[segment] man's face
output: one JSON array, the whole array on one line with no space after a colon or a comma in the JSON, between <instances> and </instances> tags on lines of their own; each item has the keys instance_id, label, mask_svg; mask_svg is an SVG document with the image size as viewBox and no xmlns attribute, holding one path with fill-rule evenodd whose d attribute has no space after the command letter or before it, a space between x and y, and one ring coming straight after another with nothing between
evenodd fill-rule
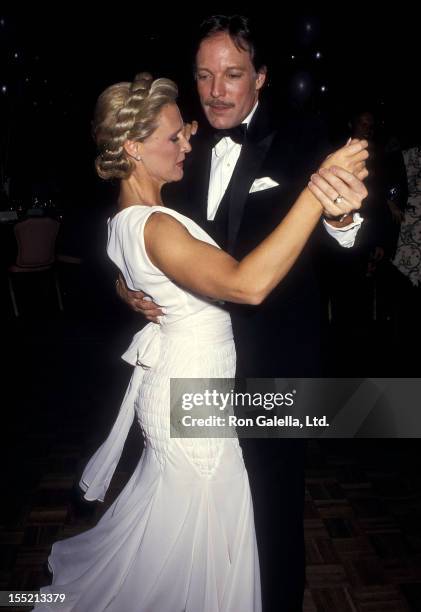
<instances>
[{"instance_id":1,"label":"man's face","mask_svg":"<svg viewBox=\"0 0 421 612\"><path fill-rule=\"evenodd\" d=\"M237 48L227 33L218 33L201 41L196 58L196 75L197 87L202 107L210 124L217 129L227 129L240 124L249 114L257 101L259 92L264 83L266 75L265 71L256 72L251 60L249 52Z\"/></svg>"}]
</instances>

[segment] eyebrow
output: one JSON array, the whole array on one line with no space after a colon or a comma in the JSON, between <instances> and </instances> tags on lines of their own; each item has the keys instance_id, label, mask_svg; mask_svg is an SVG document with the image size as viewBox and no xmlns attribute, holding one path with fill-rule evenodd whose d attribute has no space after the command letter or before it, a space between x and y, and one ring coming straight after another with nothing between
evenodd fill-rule
<instances>
[{"instance_id":1,"label":"eyebrow","mask_svg":"<svg viewBox=\"0 0 421 612\"><path fill-rule=\"evenodd\" d=\"M225 71L234 70L244 71L246 68L243 66L235 65L231 65L233 66L228 66L225 70ZM198 66L197 68L196 66L196 71L206 71L210 73L212 73L212 72L209 68L203 67Z\"/></svg>"},{"instance_id":2,"label":"eyebrow","mask_svg":"<svg viewBox=\"0 0 421 612\"><path fill-rule=\"evenodd\" d=\"M177 131L171 134L170 133L170 138L177 136L183 129L184 127L184 123Z\"/></svg>"}]
</instances>

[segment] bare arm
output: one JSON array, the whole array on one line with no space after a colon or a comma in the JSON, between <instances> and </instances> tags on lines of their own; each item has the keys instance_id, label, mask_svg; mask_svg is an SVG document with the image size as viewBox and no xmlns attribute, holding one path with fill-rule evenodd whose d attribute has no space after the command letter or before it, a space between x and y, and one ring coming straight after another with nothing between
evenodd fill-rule
<instances>
[{"instance_id":1,"label":"bare arm","mask_svg":"<svg viewBox=\"0 0 421 612\"><path fill-rule=\"evenodd\" d=\"M240 262L218 248L196 239L175 219L164 213L156 213L150 217L145 227L145 243L148 254L154 264L170 278L182 286L198 294L238 303L259 304L287 273L294 263L319 219L323 208L307 188L280 225L255 249Z\"/></svg>"},{"instance_id":2,"label":"bare arm","mask_svg":"<svg viewBox=\"0 0 421 612\"><path fill-rule=\"evenodd\" d=\"M155 265L171 278L183 286L203 295L236 302L259 304L287 273L296 260L318 220L322 211L336 215L358 209L366 193L362 183L347 172L341 176L331 172L326 176L321 168L319 175L313 175L312 179L280 226L260 245L240 263L222 251L193 238L183 226L167 215L157 213L150 218L145 229L145 237L148 253ZM321 166L327 169L335 163L356 174L361 180L367 176L365 165L367 142L363 141L350 141L343 148L329 156ZM116 287L120 297L136 311L142 313L147 319L157 322L156 316L163 314L155 303L145 302L145 294L128 290L122 278ZM338 206L333 201L339 192L345 200Z\"/></svg>"},{"instance_id":3,"label":"bare arm","mask_svg":"<svg viewBox=\"0 0 421 612\"><path fill-rule=\"evenodd\" d=\"M323 193L323 197L327 200L326 191L339 186L350 207L359 208L366 193L364 186L353 174L340 169L317 175L318 186L314 185L304 189L285 218L269 236L239 263L236 260L220 249L192 237L183 225L165 213L152 214L145 227L145 243L148 254L154 264L170 278L182 286L198 294L233 302L259 305L271 291L287 274L297 259L322 213L322 206L311 191L317 189Z\"/></svg>"}]
</instances>

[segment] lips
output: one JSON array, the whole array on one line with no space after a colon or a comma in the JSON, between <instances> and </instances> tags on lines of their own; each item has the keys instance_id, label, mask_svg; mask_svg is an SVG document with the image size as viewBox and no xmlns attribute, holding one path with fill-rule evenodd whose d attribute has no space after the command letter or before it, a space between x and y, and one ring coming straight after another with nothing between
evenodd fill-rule
<instances>
[{"instance_id":1,"label":"lips","mask_svg":"<svg viewBox=\"0 0 421 612\"><path fill-rule=\"evenodd\" d=\"M207 106L214 112L224 112L233 108L235 106L231 103L226 103L224 104L218 103L214 101L207 102Z\"/></svg>"},{"instance_id":2,"label":"lips","mask_svg":"<svg viewBox=\"0 0 421 612\"><path fill-rule=\"evenodd\" d=\"M228 111L232 107L218 107L212 106L210 107L212 111L212 112L217 113L223 113Z\"/></svg>"}]
</instances>

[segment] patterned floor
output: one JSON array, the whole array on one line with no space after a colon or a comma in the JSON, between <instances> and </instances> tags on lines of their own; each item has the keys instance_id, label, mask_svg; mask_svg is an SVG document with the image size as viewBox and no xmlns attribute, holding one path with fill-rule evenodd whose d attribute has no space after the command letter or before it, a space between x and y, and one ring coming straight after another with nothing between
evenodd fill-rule
<instances>
[{"instance_id":1,"label":"patterned floor","mask_svg":"<svg viewBox=\"0 0 421 612\"><path fill-rule=\"evenodd\" d=\"M53 541L79 533L94 525L124 485L140 455L138 439L133 431L105 504L84 503L77 488L77 478L90 454L104 438L120 400L130 373L118 358L130 337L132 321L118 336L106 316L92 324L92 318L45 316L41 313L35 320L10 321L10 342L6 347L10 365L5 380L11 392L3 402L4 425L2 449L5 453L0 521L0 590L34 590L50 581L44 565ZM384 440L332 441L309 443L307 467L305 529L307 560L307 584L304 612L397 612L421 610L421 444L416 440Z\"/></svg>"}]
</instances>

